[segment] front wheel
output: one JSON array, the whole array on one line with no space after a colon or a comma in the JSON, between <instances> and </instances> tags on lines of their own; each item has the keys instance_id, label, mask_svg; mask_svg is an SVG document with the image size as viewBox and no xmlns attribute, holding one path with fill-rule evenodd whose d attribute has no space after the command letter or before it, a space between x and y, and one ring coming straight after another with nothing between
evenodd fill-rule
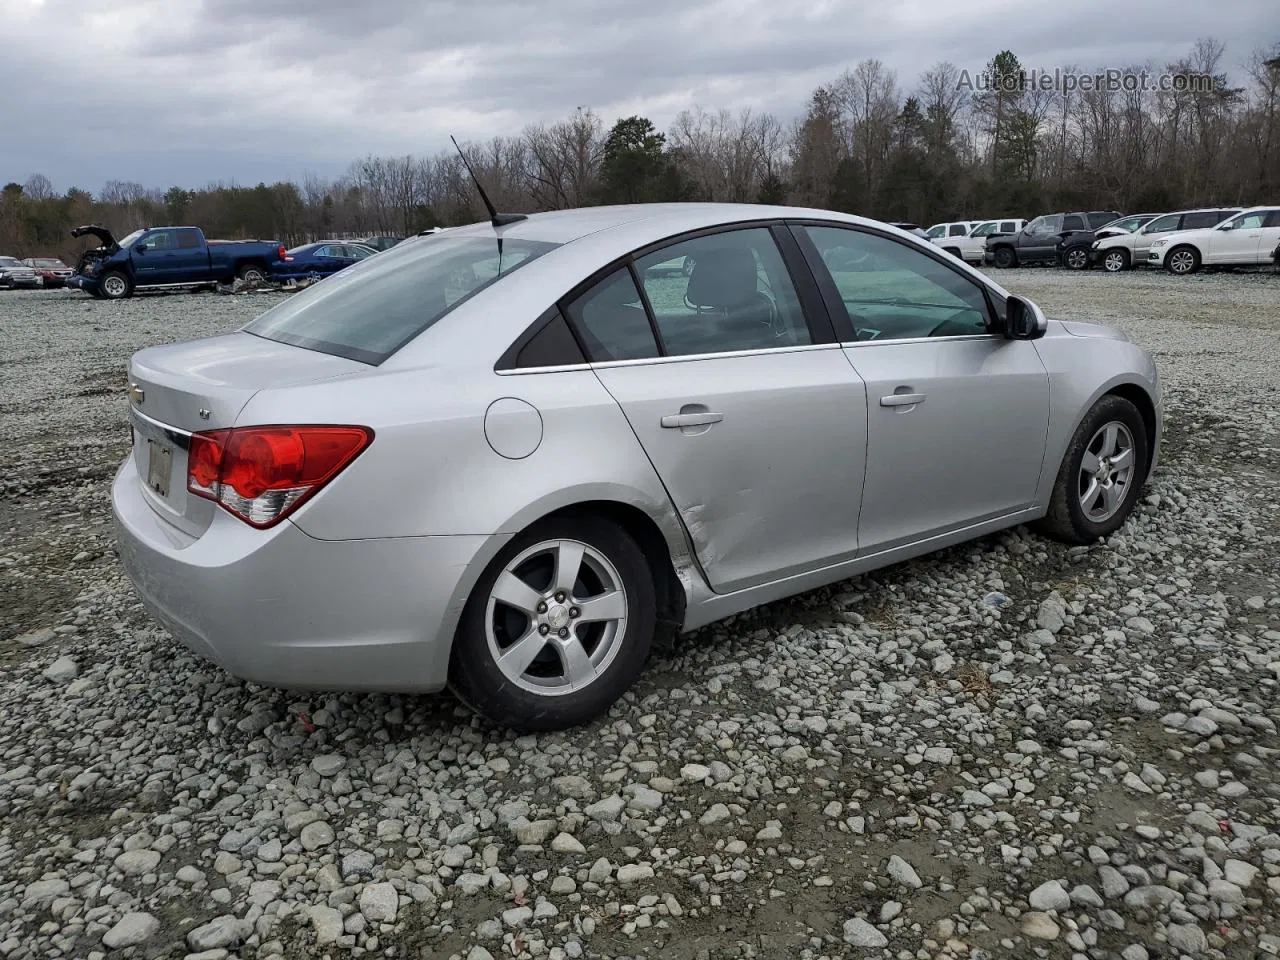
<instances>
[{"instance_id":1,"label":"front wheel","mask_svg":"<svg viewBox=\"0 0 1280 960\"><path fill-rule=\"evenodd\" d=\"M99 277L98 288L103 298L109 300L117 300L129 296L132 292L132 285L127 276L119 271L110 271Z\"/></svg>"},{"instance_id":2,"label":"front wheel","mask_svg":"<svg viewBox=\"0 0 1280 960\"><path fill-rule=\"evenodd\" d=\"M994 253L994 263L996 267L1006 269L1014 267L1017 262L1017 258L1013 250L1007 247L1000 247Z\"/></svg>"},{"instance_id":3,"label":"front wheel","mask_svg":"<svg viewBox=\"0 0 1280 960\"><path fill-rule=\"evenodd\" d=\"M1199 255L1195 248L1188 246L1182 246L1176 248L1168 253L1166 259L1166 270L1176 275L1188 275L1198 270L1201 264Z\"/></svg>"},{"instance_id":4,"label":"front wheel","mask_svg":"<svg viewBox=\"0 0 1280 960\"><path fill-rule=\"evenodd\" d=\"M1082 270L1087 268L1089 263L1089 252L1087 248L1078 246L1067 249L1063 256L1063 263L1068 269L1075 270Z\"/></svg>"},{"instance_id":5,"label":"front wheel","mask_svg":"<svg viewBox=\"0 0 1280 960\"><path fill-rule=\"evenodd\" d=\"M604 713L636 681L648 656L656 624L656 597L653 575L642 551L631 536L611 522L591 517L565 517L543 520L513 540L485 570L463 610L451 658L450 689L467 705L496 724L527 731L555 730L582 724Z\"/></svg>"},{"instance_id":6,"label":"front wheel","mask_svg":"<svg viewBox=\"0 0 1280 960\"><path fill-rule=\"evenodd\" d=\"M1115 395L1106 395L1090 410L1074 434L1060 468L1052 494L1048 514L1038 524L1041 531L1058 540L1079 545L1091 543L1116 531L1125 523L1135 504L1147 472L1147 430L1140 413L1130 401Z\"/></svg>"},{"instance_id":7,"label":"front wheel","mask_svg":"<svg viewBox=\"0 0 1280 960\"><path fill-rule=\"evenodd\" d=\"M1128 251L1121 249L1114 249L1106 252L1103 259L1103 263L1104 269L1108 272L1121 272L1128 269L1130 265Z\"/></svg>"}]
</instances>

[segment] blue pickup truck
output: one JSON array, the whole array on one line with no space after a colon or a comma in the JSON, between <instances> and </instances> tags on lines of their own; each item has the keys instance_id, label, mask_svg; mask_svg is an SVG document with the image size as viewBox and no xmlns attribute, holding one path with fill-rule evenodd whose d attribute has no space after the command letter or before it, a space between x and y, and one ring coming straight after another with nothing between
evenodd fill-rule
<instances>
[{"instance_id":1,"label":"blue pickup truck","mask_svg":"<svg viewBox=\"0 0 1280 960\"><path fill-rule=\"evenodd\" d=\"M285 247L277 241L229 241L207 240L199 227L173 226L139 229L117 242L109 230L98 225L85 225L72 230L73 237L94 236L102 245L84 253L67 285L81 289L98 298L116 300L131 296L136 290L193 287L241 280L261 283L267 281L272 265L284 257Z\"/></svg>"}]
</instances>

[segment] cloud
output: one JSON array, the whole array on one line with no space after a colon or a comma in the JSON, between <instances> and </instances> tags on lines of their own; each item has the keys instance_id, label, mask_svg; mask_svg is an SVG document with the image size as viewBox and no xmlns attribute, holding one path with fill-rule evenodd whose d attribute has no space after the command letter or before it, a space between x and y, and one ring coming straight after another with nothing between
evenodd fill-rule
<instances>
[{"instance_id":1,"label":"cloud","mask_svg":"<svg viewBox=\"0 0 1280 960\"><path fill-rule=\"evenodd\" d=\"M445 147L450 131L463 139L483 139L565 116L578 106L590 106L606 119L642 112L664 127L687 106L764 109L788 118L800 112L813 88L867 57L878 57L911 89L920 73L942 58L976 71L999 49L1012 48L1029 67L1158 65L1185 54L1196 36L1212 36L1228 45L1226 67L1235 71L1257 43L1280 39L1276 0L1165 0L1157 17L1143 5L1090 0L1054 5L1017 0L896 0L876 4L858 0L647 0L361 0L313 0L301 5L250 0L119 0L95 6L80 0L6 0L0 16L0 89L7 91L7 114L0 140L0 181L43 172L61 189L76 183L94 190L108 179L128 179L158 186L338 173L359 155L426 153Z\"/></svg>"}]
</instances>

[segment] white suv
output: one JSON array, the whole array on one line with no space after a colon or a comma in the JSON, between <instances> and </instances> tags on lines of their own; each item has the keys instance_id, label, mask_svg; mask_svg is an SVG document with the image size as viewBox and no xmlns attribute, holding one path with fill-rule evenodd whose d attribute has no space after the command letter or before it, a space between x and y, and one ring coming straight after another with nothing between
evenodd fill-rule
<instances>
[{"instance_id":1,"label":"white suv","mask_svg":"<svg viewBox=\"0 0 1280 960\"><path fill-rule=\"evenodd\" d=\"M1148 266L1163 266L1171 273L1182 275L1193 273L1202 267L1255 266L1270 263L1273 252L1280 240L1280 206L1248 208L1211 228L1177 232L1153 241L1147 256Z\"/></svg>"},{"instance_id":2,"label":"white suv","mask_svg":"<svg viewBox=\"0 0 1280 960\"><path fill-rule=\"evenodd\" d=\"M1090 262L1102 265L1107 272L1119 272L1134 266L1145 266L1148 261L1148 254L1155 240L1173 233L1212 227L1241 211L1240 207L1224 208L1220 207L1175 212L1157 216L1135 231L1102 237L1091 245Z\"/></svg>"},{"instance_id":3,"label":"white suv","mask_svg":"<svg viewBox=\"0 0 1280 960\"><path fill-rule=\"evenodd\" d=\"M1014 234L1022 229L1026 221L1022 219L1009 218L1008 219L981 221L975 223L970 231L964 236L931 237L931 241L966 262L982 264L987 237L996 234Z\"/></svg>"}]
</instances>

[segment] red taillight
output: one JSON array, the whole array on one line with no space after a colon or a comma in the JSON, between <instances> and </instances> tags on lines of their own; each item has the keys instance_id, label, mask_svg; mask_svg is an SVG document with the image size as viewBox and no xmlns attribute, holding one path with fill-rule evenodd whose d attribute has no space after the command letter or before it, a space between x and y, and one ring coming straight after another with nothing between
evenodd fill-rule
<instances>
[{"instance_id":1,"label":"red taillight","mask_svg":"<svg viewBox=\"0 0 1280 960\"><path fill-rule=\"evenodd\" d=\"M346 467L369 445L374 435L370 428L354 426L261 426L198 433L192 436L188 455L187 488L191 493L214 501L245 522L263 529L281 521Z\"/></svg>"},{"instance_id":2,"label":"red taillight","mask_svg":"<svg viewBox=\"0 0 1280 960\"><path fill-rule=\"evenodd\" d=\"M286 255L287 251L284 244L280 244L278 248L278 257L283 260L289 259Z\"/></svg>"}]
</instances>

